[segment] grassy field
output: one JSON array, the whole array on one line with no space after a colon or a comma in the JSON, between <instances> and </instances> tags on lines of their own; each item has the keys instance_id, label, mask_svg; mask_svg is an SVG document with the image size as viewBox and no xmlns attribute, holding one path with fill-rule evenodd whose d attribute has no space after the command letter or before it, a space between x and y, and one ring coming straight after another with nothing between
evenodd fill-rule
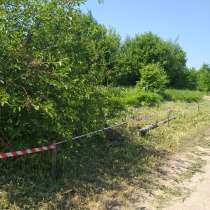
<instances>
[{"instance_id":1,"label":"grassy field","mask_svg":"<svg viewBox=\"0 0 210 210\"><path fill-rule=\"evenodd\" d=\"M124 89L118 90L114 89L112 96L117 100L121 100L126 104L126 109L119 118L110 120L110 124L121 120L131 115L137 115L141 116L154 114L151 119L142 121L130 120L128 126L100 135L77 142L72 145L66 145L59 149L58 158L58 178L56 182L51 178L51 164L47 159L52 155L49 153L39 154L34 157L30 156L13 160L1 161L0 192L0 209L20 210L25 209L80 209L101 210L110 209L114 206L128 205L126 204L132 201L131 193L138 189L142 193L139 197L143 196L144 192L152 192L157 185L153 176L160 166L165 164L169 156L189 145L194 144L192 140L197 133L202 133L205 128L210 124L210 101L202 101L200 105L200 112L197 111L197 103L181 101L172 101L164 102L155 107L139 106L135 103L137 97L137 93L135 89ZM138 129L143 126L167 117L167 109L172 109L176 112L172 113L177 117L169 126L166 125L152 131L147 136L143 137L138 135Z\"/></svg>"},{"instance_id":2,"label":"grassy field","mask_svg":"<svg viewBox=\"0 0 210 210\"><path fill-rule=\"evenodd\" d=\"M139 107L142 103L141 103L142 98L141 95L142 95L141 91L136 88L130 87L129 89L128 87L122 88L116 87L118 88L110 87L106 88L102 88L105 93L112 93L112 97L119 101L125 105L131 106L135 106ZM185 90L167 89L162 93L160 101L173 101L192 102L196 102L201 100L206 93L199 91ZM150 97L151 93L146 93L147 96Z\"/></svg>"},{"instance_id":3,"label":"grassy field","mask_svg":"<svg viewBox=\"0 0 210 210\"><path fill-rule=\"evenodd\" d=\"M165 98L168 100L173 101L181 101L192 102L196 102L201 100L205 93L199 91L183 90L167 89L169 90L166 90L164 94L165 94Z\"/></svg>"}]
</instances>

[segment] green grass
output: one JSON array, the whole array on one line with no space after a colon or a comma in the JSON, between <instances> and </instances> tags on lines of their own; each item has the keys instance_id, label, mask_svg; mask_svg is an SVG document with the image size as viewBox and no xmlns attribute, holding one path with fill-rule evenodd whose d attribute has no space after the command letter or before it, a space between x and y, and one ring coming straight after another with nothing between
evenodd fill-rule
<instances>
[{"instance_id":1,"label":"green grass","mask_svg":"<svg viewBox=\"0 0 210 210\"><path fill-rule=\"evenodd\" d=\"M166 101L176 101L193 102L197 102L201 100L205 94L204 92L197 91L185 90L167 89L163 94L163 96L159 96L149 92L148 93L144 93L140 92L138 88L134 87L126 87L122 88L116 87L110 87L106 88L102 88L105 93L107 94L111 94L112 97L117 101L125 105L132 106L139 106L144 105L157 104L161 102L163 97ZM158 102L156 103L153 102Z\"/></svg>"},{"instance_id":2,"label":"green grass","mask_svg":"<svg viewBox=\"0 0 210 210\"><path fill-rule=\"evenodd\" d=\"M134 87L103 87L102 90L104 93L109 95L115 99L116 100L117 100L125 105L139 105L139 101L138 99L140 94L138 89Z\"/></svg>"},{"instance_id":3,"label":"green grass","mask_svg":"<svg viewBox=\"0 0 210 210\"><path fill-rule=\"evenodd\" d=\"M167 100L176 101L180 101L193 102L197 102L201 100L205 94L205 93L199 91L183 90L169 89L165 91L164 95Z\"/></svg>"},{"instance_id":4,"label":"green grass","mask_svg":"<svg viewBox=\"0 0 210 210\"><path fill-rule=\"evenodd\" d=\"M139 96L139 92L137 88L133 87L101 87L101 91L106 95L107 95L114 100L120 102L118 103L122 103L124 105L139 105L139 99L138 101Z\"/></svg>"}]
</instances>

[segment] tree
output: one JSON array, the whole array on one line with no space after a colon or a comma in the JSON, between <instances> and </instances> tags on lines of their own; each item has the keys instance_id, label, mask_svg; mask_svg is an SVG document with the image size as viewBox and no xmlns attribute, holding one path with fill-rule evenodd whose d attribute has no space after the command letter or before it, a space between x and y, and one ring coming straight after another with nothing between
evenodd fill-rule
<instances>
[{"instance_id":1,"label":"tree","mask_svg":"<svg viewBox=\"0 0 210 210\"><path fill-rule=\"evenodd\" d=\"M181 87L183 83L182 80L186 65L186 55L185 53L178 44L162 40L160 37L151 33L145 33L145 34L137 36L133 39L128 38L123 45L120 53L118 59L118 67L116 73L117 83L121 85L135 85L138 80L139 80L141 72L138 71L144 66L150 64L155 64L157 63L163 67L168 76L169 80L169 85L173 87Z\"/></svg>"},{"instance_id":2,"label":"tree","mask_svg":"<svg viewBox=\"0 0 210 210\"><path fill-rule=\"evenodd\" d=\"M108 85L113 83L113 80L115 76L115 74L114 74L117 67L117 58L119 53L120 47L120 36L115 31L111 30L107 30L107 33L105 38L104 39L103 49L104 53L103 58L104 56L104 80L103 84L107 86Z\"/></svg>"},{"instance_id":3,"label":"tree","mask_svg":"<svg viewBox=\"0 0 210 210\"><path fill-rule=\"evenodd\" d=\"M117 65L114 72L113 73L113 80L112 80L115 85L123 85L127 86L131 85L135 85L137 81L138 81L140 77L139 72L140 66L141 68L141 64L139 61L139 55L137 47L135 41L129 38L127 38L127 39L121 47L119 53L117 57Z\"/></svg>"},{"instance_id":4,"label":"tree","mask_svg":"<svg viewBox=\"0 0 210 210\"><path fill-rule=\"evenodd\" d=\"M166 52L165 59L163 55L163 59L161 63L167 74L169 79L169 86L173 88L183 88L185 85L185 80L184 80L186 69L186 54L178 43L174 43L166 40L165 45Z\"/></svg>"},{"instance_id":5,"label":"tree","mask_svg":"<svg viewBox=\"0 0 210 210\"><path fill-rule=\"evenodd\" d=\"M74 21L72 27L71 33L73 45L76 47L70 46L69 45L70 55L73 56L71 60L75 61L74 66L78 66L81 72L85 72L89 74L90 72L94 73L93 78L97 78L97 83L101 85L103 84L107 85L109 83L113 70L116 65L116 57L118 53L120 44L120 37L117 33L112 30L108 30L102 25L97 23L90 12L86 15L79 12L75 13Z\"/></svg>"},{"instance_id":6,"label":"tree","mask_svg":"<svg viewBox=\"0 0 210 210\"><path fill-rule=\"evenodd\" d=\"M184 85L183 87L187 89L194 90L198 89L197 88L198 78L198 71L194 68L187 68L185 72L184 81L185 79Z\"/></svg>"},{"instance_id":7,"label":"tree","mask_svg":"<svg viewBox=\"0 0 210 210\"><path fill-rule=\"evenodd\" d=\"M0 139L7 139L14 144L21 146L21 144L37 144L60 138L71 139L72 135L98 127L103 123L106 106L106 98L95 88L97 84L102 83L104 74L105 52L103 45L108 33L106 29L101 25L97 24L90 15L84 15L74 8L83 1L75 0L70 1L66 0L58 1L52 0L48 1L38 0L36 1L30 0L28 1L4 1L0 6L0 89Z\"/></svg>"},{"instance_id":8,"label":"tree","mask_svg":"<svg viewBox=\"0 0 210 210\"><path fill-rule=\"evenodd\" d=\"M208 64L204 64L200 69L198 73L198 89L202 91L210 91L210 66Z\"/></svg>"}]
</instances>

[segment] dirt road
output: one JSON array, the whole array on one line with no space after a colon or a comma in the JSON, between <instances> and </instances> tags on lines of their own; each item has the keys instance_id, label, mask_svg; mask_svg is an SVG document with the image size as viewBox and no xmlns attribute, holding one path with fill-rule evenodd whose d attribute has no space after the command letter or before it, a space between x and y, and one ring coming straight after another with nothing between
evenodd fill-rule
<instances>
[{"instance_id":1,"label":"dirt road","mask_svg":"<svg viewBox=\"0 0 210 210\"><path fill-rule=\"evenodd\" d=\"M210 151L208 151L208 155L207 155L202 158L206 160L206 164L202 171L202 173L195 174L193 178L191 179L189 183L191 186L192 192L189 196L189 197L184 200L178 200L164 209L165 210L209 210L210 208L210 155Z\"/></svg>"}]
</instances>

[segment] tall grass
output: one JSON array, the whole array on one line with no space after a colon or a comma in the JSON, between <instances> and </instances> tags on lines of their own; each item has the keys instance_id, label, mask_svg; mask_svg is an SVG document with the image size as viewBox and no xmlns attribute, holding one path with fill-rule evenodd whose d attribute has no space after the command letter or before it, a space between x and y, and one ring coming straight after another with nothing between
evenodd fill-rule
<instances>
[{"instance_id":1,"label":"tall grass","mask_svg":"<svg viewBox=\"0 0 210 210\"><path fill-rule=\"evenodd\" d=\"M197 102L201 100L205 94L206 93L198 91L184 90L168 89L164 92L164 96L166 100L174 101L178 101L193 102Z\"/></svg>"},{"instance_id":2,"label":"tall grass","mask_svg":"<svg viewBox=\"0 0 210 210\"><path fill-rule=\"evenodd\" d=\"M100 89L110 97L114 100L120 104L131 106L151 105L158 104L163 100L168 101L174 101L193 102L197 102L201 100L205 94L204 92L199 91L185 90L169 89L165 90L163 94L161 95L150 92L141 92L138 88L134 87L110 87L104 88L104 87Z\"/></svg>"},{"instance_id":3,"label":"tall grass","mask_svg":"<svg viewBox=\"0 0 210 210\"><path fill-rule=\"evenodd\" d=\"M158 104L161 100L161 95L157 96L157 94L153 94L150 92L142 92L137 88L124 88L123 93L121 96L123 97L122 100L125 104L130 105L142 105L144 101L146 105L150 105L150 103L146 103L149 102L151 98L152 99L155 99L150 101L154 102L157 101ZM188 90L166 89L168 90L165 90L163 94L162 94L164 99L167 101L167 100L172 101L176 101L193 102L197 102L201 100L205 94L205 92Z\"/></svg>"},{"instance_id":4,"label":"tall grass","mask_svg":"<svg viewBox=\"0 0 210 210\"><path fill-rule=\"evenodd\" d=\"M105 94L112 98L113 99L119 102L120 102L125 105L133 105L138 104L139 90L138 92L137 88L131 87L101 87L101 91Z\"/></svg>"}]
</instances>

